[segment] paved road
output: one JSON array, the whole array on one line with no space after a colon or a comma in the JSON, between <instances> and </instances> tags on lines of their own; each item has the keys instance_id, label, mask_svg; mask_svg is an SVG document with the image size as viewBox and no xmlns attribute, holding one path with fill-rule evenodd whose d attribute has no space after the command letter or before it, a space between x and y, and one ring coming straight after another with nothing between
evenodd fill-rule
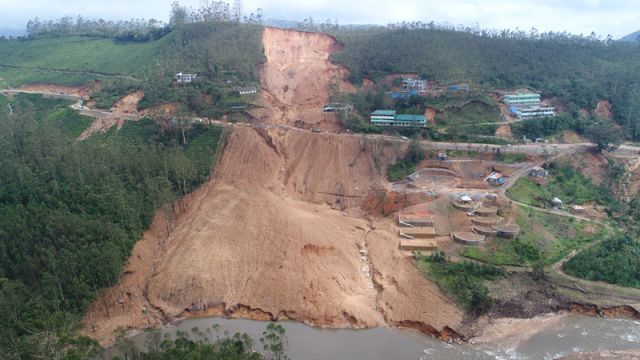
<instances>
[{"instance_id":1,"label":"paved road","mask_svg":"<svg viewBox=\"0 0 640 360\"><path fill-rule=\"evenodd\" d=\"M499 145L475 143L438 142L430 141L420 141L420 145L425 149L457 151L472 151L482 153L522 153L532 155L547 155L551 156L585 152L596 148L596 144L590 143L560 144L536 144L514 145ZM12 89L0 90L3 95L22 93L40 94L47 97L79 101L71 106L83 115L96 118L115 115L109 111L84 108L80 103L88 97L64 93L42 92L27 91ZM384 139L390 141L398 141L405 142L409 141L397 136L370 134L341 133L342 136L359 137L374 139ZM278 129L309 132L308 130L286 125L275 125L255 123L251 124L240 124L232 126L247 126L265 129ZM626 145L620 145L613 155L628 156L640 156L640 146ZM116 115L127 120L138 120L141 116L137 114L125 114L120 113ZM229 126L228 123L212 120L210 124Z\"/></svg>"}]
</instances>

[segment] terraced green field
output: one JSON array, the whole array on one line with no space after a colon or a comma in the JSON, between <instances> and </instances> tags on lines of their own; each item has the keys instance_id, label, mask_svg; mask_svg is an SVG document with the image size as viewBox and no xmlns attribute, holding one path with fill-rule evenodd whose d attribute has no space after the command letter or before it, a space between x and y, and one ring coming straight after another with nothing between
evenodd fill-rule
<instances>
[{"instance_id":1,"label":"terraced green field","mask_svg":"<svg viewBox=\"0 0 640 360\"><path fill-rule=\"evenodd\" d=\"M133 76L137 75L156 58L164 44L169 40L169 36L156 41L141 43L122 43L107 39L100 39L74 36L70 37L37 39L33 40L5 41L0 41L0 87L17 86L31 82L43 82L68 85L77 85L109 75L122 75Z\"/></svg>"}]
</instances>

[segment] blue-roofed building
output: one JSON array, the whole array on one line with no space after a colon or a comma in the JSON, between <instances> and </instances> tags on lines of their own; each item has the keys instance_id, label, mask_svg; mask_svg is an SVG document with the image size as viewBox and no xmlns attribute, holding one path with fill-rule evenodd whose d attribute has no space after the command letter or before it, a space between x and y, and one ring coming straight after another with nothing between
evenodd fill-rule
<instances>
[{"instance_id":1,"label":"blue-roofed building","mask_svg":"<svg viewBox=\"0 0 640 360\"><path fill-rule=\"evenodd\" d=\"M424 127L426 124L426 120L425 116L421 115L398 115L396 111L390 110L375 110L371 115L371 125L378 126L388 126L411 127Z\"/></svg>"}]
</instances>

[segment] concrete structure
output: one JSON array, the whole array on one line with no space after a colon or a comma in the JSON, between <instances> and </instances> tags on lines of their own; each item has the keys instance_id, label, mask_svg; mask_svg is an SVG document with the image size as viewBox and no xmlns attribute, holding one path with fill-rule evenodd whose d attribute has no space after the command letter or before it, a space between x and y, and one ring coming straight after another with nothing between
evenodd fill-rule
<instances>
[{"instance_id":1,"label":"concrete structure","mask_svg":"<svg viewBox=\"0 0 640 360\"><path fill-rule=\"evenodd\" d=\"M558 209L562 208L563 204L563 201L560 199L556 197L552 199L552 206L554 209Z\"/></svg>"},{"instance_id":2,"label":"concrete structure","mask_svg":"<svg viewBox=\"0 0 640 360\"><path fill-rule=\"evenodd\" d=\"M410 91L425 92L427 88L427 80L410 78L403 78L402 81L402 89L406 91Z\"/></svg>"},{"instance_id":3,"label":"concrete structure","mask_svg":"<svg viewBox=\"0 0 640 360\"><path fill-rule=\"evenodd\" d=\"M497 232L493 229L490 227L489 227L477 225L473 227L474 232L478 233L478 234L486 236L486 237L491 236L496 236L497 234Z\"/></svg>"},{"instance_id":4,"label":"concrete structure","mask_svg":"<svg viewBox=\"0 0 640 360\"><path fill-rule=\"evenodd\" d=\"M532 168L529 175L533 177L548 177L549 173L549 171L548 170L537 166Z\"/></svg>"},{"instance_id":5,"label":"concrete structure","mask_svg":"<svg viewBox=\"0 0 640 360\"><path fill-rule=\"evenodd\" d=\"M571 206L570 207L570 212L573 214L582 214L584 213L586 209L582 206L578 205L573 205Z\"/></svg>"},{"instance_id":6,"label":"concrete structure","mask_svg":"<svg viewBox=\"0 0 640 360\"><path fill-rule=\"evenodd\" d=\"M257 89L256 87L248 86L245 87L237 86L233 88L233 91L238 93L240 95L256 94L257 93Z\"/></svg>"},{"instance_id":7,"label":"concrete structure","mask_svg":"<svg viewBox=\"0 0 640 360\"><path fill-rule=\"evenodd\" d=\"M539 105L541 101L541 97L540 94L532 93L516 93L514 94L508 94L504 96L504 103L511 106L528 106Z\"/></svg>"},{"instance_id":8,"label":"concrete structure","mask_svg":"<svg viewBox=\"0 0 640 360\"><path fill-rule=\"evenodd\" d=\"M474 215L475 214L481 217L495 217L497 214L498 208L496 207L480 207L474 211Z\"/></svg>"},{"instance_id":9,"label":"concrete structure","mask_svg":"<svg viewBox=\"0 0 640 360\"><path fill-rule=\"evenodd\" d=\"M434 221L432 216L419 214L399 214L398 220L399 226L404 227L434 227Z\"/></svg>"},{"instance_id":10,"label":"concrete structure","mask_svg":"<svg viewBox=\"0 0 640 360\"><path fill-rule=\"evenodd\" d=\"M196 79L198 75L196 74L192 74L180 72L176 73L174 79L175 77L176 82L181 83L192 83L194 79Z\"/></svg>"},{"instance_id":11,"label":"concrete structure","mask_svg":"<svg viewBox=\"0 0 640 360\"><path fill-rule=\"evenodd\" d=\"M433 240L401 240L399 248L404 251L437 251L437 242Z\"/></svg>"},{"instance_id":12,"label":"concrete structure","mask_svg":"<svg viewBox=\"0 0 640 360\"><path fill-rule=\"evenodd\" d=\"M353 110L353 105L349 104L339 103L327 103L323 108L323 112L328 112L345 111L349 111Z\"/></svg>"},{"instance_id":13,"label":"concrete structure","mask_svg":"<svg viewBox=\"0 0 640 360\"><path fill-rule=\"evenodd\" d=\"M518 119L523 120L536 118L553 117L555 116L555 108L553 107L529 106L525 107L512 107L512 113L514 113Z\"/></svg>"},{"instance_id":14,"label":"concrete structure","mask_svg":"<svg viewBox=\"0 0 640 360\"><path fill-rule=\"evenodd\" d=\"M452 234L452 236L455 242L465 245L475 246L484 244L486 238L484 235L468 232L456 232Z\"/></svg>"},{"instance_id":15,"label":"concrete structure","mask_svg":"<svg viewBox=\"0 0 640 360\"><path fill-rule=\"evenodd\" d=\"M436 236L434 227L401 227L399 231L401 237L417 239L415 238L433 238Z\"/></svg>"},{"instance_id":16,"label":"concrete structure","mask_svg":"<svg viewBox=\"0 0 640 360\"><path fill-rule=\"evenodd\" d=\"M502 222L503 219L500 217L474 217L470 220L474 225L487 226L492 226Z\"/></svg>"},{"instance_id":17,"label":"concrete structure","mask_svg":"<svg viewBox=\"0 0 640 360\"><path fill-rule=\"evenodd\" d=\"M500 225L496 225L492 226L492 229L496 231L498 237L504 238L507 239L516 239L519 234L520 229L518 225L512 224L502 224Z\"/></svg>"},{"instance_id":18,"label":"concrete structure","mask_svg":"<svg viewBox=\"0 0 640 360\"><path fill-rule=\"evenodd\" d=\"M484 180L486 181L490 184L494 186L500 186L504 184L505 182L505 178L501 173L497 172L493 172Z\"/></svg>"},{"instance_id":19,"label":"concrete structure","mask_svg":"<svg viewBox=\"0 0 640 360\"><path fill-rule=\"evenodd\" d=\"M371 125L378 126L385 126L408 127L424 127L426 124L426 120L425 116L421 115L398 115L396 111L390 110L375 110L370 116L370 121Z\"/></svg>"}]
</instances>

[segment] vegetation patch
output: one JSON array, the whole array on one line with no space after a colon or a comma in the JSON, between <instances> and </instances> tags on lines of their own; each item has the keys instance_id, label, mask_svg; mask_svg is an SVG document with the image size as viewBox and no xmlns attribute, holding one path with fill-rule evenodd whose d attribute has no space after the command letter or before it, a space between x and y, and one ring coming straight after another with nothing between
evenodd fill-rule
<instances>
[{"instance_id":1,"label":"vegetation patch","mask_svg":"<svg viewBox=\"0 0 640 360\"><path fill-rule=\"evenodd\" d=\"M501 118L500 111L495 103L491 104L484 101L475 100L467 103L461 106L448 106L442 111L436 113L436 120L438 124L449 125L456 125L480 123L500 122ZM493 134L485 134L489 136Z\"/></svg>"},{"instance_id":2,"label":"vegetation patch","mask_svg":"<svg viewBox=\"0 0 640 360\"><path fill-rule=\"evenodd\" d=\"M618 234L612 238L583 251L571 259L563 265L563 270L572 275L589 280L599 281L603 281L614 284L630 287L640 288L640 244L637 239L631 234Z\"/></svg>"},{"instance_id":3,"label":"vegetation patch","mask_svg":"<svg viewBox=\"0 0 640 360\"><path fill-rule=\"evenodd\" d=\"M551 206L551 200L556 197L561 199L564 203L581 205L590 202L596 202L602 205L610 205L614 201L609 194L610 193L595 185L586 177L573 167L569 166L562 166L556 162L552 162L549 167L550 176L547 183L540 185L535 183L528 177L522 177L512 187L507 190L508 197L516 201L543 208L547 208Z\"/></svg>"},{"instance_id":4,"label":"vegetation patch","mask_svg":"<svg viewBox=\"0 0 640 360\"><path fill-rule=\"evenodd\" d=\"M486 282L496 280L505 276L504 269L489 265L482 265L469 262L457 263L451 263L446 261L443 253L435 253L434 255L417 257L417 263L418 267L426 277L433 281L446 293L455 299L457 303L465 309L477 315L487 312L491 308L493 301L489 295L489 291L486 286Z\"/></svg>"},{"instance_id":5,"label":"vegetation patch","mask_svg":"<svg viewBox=\"0 0 640 360\"><path fill-rule=\"evenodd\" d=\"M512 240L496 238L488 241L485 248L466 248L462 251L461 255L487 263L497 265L534 266L539 263L550 265L560 260L573 250L578 249L589 243L603 239L607 236L607 229L591 223L570 218L547 213L532 209L520 208L516 222L520 226L521 232L518 239Z\"/></svg>"},{"instance_id":6,"label":"vegetation patch","mask_svg":"<svg viewBox=\"0 0 640 360\"><path fill-rule=\"evenodd\" d=\"M288 360L286 353L287 347L286 331L281 324L269 323L262 335L260 342L263 352L254 351L255 340L245 333L236 333L232 336L226 332L220 335L219 326L215 325L203 331L196 327L189 332L181 331L177 332L174 339L167 334L163 337L159 330L148 330L146 342L147 350L140 350L131 339L127 337L126 331L122 330L118 334L115 347L119 350L124 359L157 360L192 359L249 360L261 360L265 359Z\"/></svg>"},{"instance_id":7,"label":"vegetation patch","mask_svg":"<svg viewBox=\"0 0 640 360\"><path fill-rule=\"evenodd\" d=\"M387 176L389 181L398 181L403 179L409 175L416 171L416 167L424 158L424 152L420 148L418 142L415 140L410 143L407 152L404 157L394 164L390 166L387 170Z\"/></svg>"}]
</instances>

